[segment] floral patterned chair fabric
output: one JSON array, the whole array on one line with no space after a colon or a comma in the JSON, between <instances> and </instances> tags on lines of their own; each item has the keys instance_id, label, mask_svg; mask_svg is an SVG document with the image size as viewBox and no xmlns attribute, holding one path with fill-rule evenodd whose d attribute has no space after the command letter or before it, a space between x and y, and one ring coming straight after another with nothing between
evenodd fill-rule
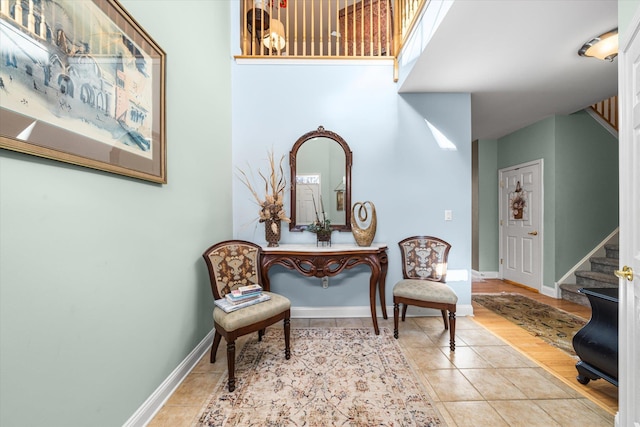
<instances>
[{"instance_id":1,"label":"floral patterned chair fabric","mask_svg":"<svg viewBox=\"0 0 640 427\"><path fill-rule=\"evenodd\" d=\"M261 340L266 327L282 320L284 321L285 345L285 358L290 359L290 301L283 296L269 292L269 289L263 289L264 293L270 296L269 300L227 313L218 307L214 307L213 315L215 332L210 358L211 363L215 362L217 350L223 335L227 343L227 358L229 375L228 386L230 392L235 390L235 340L240 336L258 331L258 339ZM213 245L204 252L203 257L208 268L211 287L214 299L225 298L226 294L239 287L254 284L261 284L260 262L261 250L260 246L248 241L236 240L228 240Z\"/></svg>"},{"instance_id":2,"label":"floral patterned chair fabric","mask_svg":"<svg viewBox=\"0 0 640 427\"><path fill-rule=\"evenodd\" d=\"M426 238L419 238L415 239L411 239L400 244L405 272L404 277L410 279L424 279L436 281L445 282L447 258L450 245L444 243L438 239Z\"/></svg>"},{"instance_id":3,"label":"floral patterned chair fabric","mask_svg":"<svg viewBox=\"0 0 640 427\"><path fill-rule=\"evenodd\" d=\"M403 303L402 321L405 321L408 304L421 307L439 309L442 315L445 329L449 329L450 335L450 350L455 351L455 317L457 297L453 289L446 285L447 261L451 245L443 240L429 236L413 236L399 242L402 258L403 279L396 283L393 290L394 304L394 336L398 339L399 311L399 305ZM447 320L447 310L449 314Z\"/></svg>"},{"instance_id":4,"label":"floral patterned chair fabric","mask_svg":"<svg viewBox=\"0 0 640 427\"><path fill-rule=\"evenodd\" d=\"M252 245L241 244L229 244L223 245L211 250L207 254L212 266L215 279L215 289L212 289L214 293L215 299L221 298L233 290L241 286L256 284L260 284L259 275L259 269L258 265L259 261L260 248Z\"/></svg>"}]
</instances>

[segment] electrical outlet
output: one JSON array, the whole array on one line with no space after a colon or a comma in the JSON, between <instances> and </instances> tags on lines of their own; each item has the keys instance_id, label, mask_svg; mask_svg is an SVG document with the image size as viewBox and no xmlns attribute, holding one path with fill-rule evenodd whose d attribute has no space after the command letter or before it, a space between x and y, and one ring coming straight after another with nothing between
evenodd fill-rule
<instances>
[{"instance_id":1,"label":"electrical outlet","mask_svg":"<svg viewBox=\"0 0 640 427\"><path fill-rule=\"evenodd\" d=\"M327 289L329 285L329 278L328 276L324 276L323 278L322 276L322 287L325 289Z\"/></svg>"}]
</instances>

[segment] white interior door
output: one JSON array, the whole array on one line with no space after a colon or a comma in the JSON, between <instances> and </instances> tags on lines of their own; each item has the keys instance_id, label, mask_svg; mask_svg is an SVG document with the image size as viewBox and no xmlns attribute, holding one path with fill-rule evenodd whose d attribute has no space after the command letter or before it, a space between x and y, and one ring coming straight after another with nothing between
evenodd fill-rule
<instances>
[{"instance_id":1,"label":"white interior door","mask_svg":"<svg viewBox=\"0 0 640 427\"><path fill-rule=\"evenodd\" d=\"M627 31L628 36L622 41L619 62L620 128L619 136L620 228L620 269L616 273L620 276L619 307L619 411L616 421L616 425L640 427L640 233L640 41L640 11ZM626 275L620 274L624 267L631 269Z\"/></svg>"},{"instance_id":2,"label":"white interior door","mask_svg":"<svg viewBox=\"0 0 640 427\"><path fill-rule=\"evenodd\" d=\"M320 174L312 174L308 175L297 175L296 180L296 223L303 225L307 225L313 223L316 219L316 210L319 209L319 203L321 191L321 179Z\"/></svg>"},{"instance_id":3,"label":"white interior door","mask_svg":"<svg viewBox=\"0 0 640 427\"><path fill-rule=\"evenodd\" d=\"M502 278L541 291L542 283L542 192L542 159L536 161L499 170L500 196L500 226L501 236L500 255L500 272Z\"/></svg>"}]
</instances>

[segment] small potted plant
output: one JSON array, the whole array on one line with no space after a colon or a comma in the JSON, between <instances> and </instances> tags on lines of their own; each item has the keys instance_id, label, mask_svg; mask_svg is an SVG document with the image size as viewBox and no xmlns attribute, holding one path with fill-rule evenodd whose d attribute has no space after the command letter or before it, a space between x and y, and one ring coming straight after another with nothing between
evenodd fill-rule
<instances>
[{"instance_id":1,"label":"small potted plant","mask_svg":"<svg viewBox=\"0 0 640 427\"><path fill-rule=\"evenodd\" d=\"M320 200L322 219L321 220L316 206L315 199L312 194L312 197L316 218L314 222L308 225L305 229L310 232L315 233L317 238L317 244L321 243L324 245L328 243L331 247L331 235L332 231L331 226L331 220L326 217L326 213L323 206L322 197Z\"/></svg>"}]
</instances>

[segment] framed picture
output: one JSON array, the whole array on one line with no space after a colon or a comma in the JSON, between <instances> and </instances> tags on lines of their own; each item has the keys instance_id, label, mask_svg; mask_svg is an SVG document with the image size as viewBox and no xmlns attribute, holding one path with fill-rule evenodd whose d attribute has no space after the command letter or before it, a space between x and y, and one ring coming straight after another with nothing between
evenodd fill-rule
<instances>
[{"instance_id":1,"label":"framed picture","mask_svg":"<svg viewBox=\"0 0 640 427\"><path fill-rule=\"evenodd\" d=\"M339 211L343 211L344 209L344 191L337 191L336 194L336 206L337 206L336 210Z\"/></svg>"},{"instance_id":2,"label":"framed picture","mask_svg":"<svg viewBox=\"0 0 640 427\"><path fill-rule=\"evenodd\" d=\"M166 55L116 0L58 0L54 1L0 1L0 133L0 148L16 151L158 183L166 183L165 65Z\"/></svg>"}]
</instances>

